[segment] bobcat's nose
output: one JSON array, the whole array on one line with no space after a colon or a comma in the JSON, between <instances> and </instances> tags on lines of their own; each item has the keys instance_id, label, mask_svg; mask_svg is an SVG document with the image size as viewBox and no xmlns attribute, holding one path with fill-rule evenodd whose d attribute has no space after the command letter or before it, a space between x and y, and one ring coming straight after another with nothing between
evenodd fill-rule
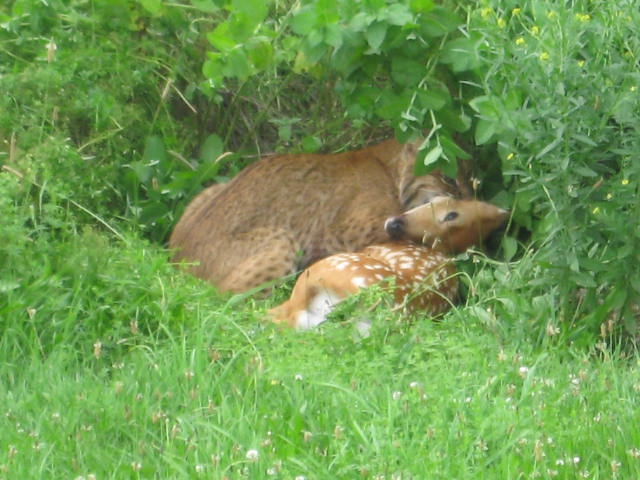
<instances>
[{"instance_id":1,"label":"bobcat's nose","mask_svg":"<svg viewBox=\"0 0 640 480\"><path fill-rule=\"evenodd\" d=\"M384 226L385 230L390 237L390 238L394 240L402 238L404 235L405 222L403 218L399 216L391 217L386 220Z\"/></svg>"}]
</instances>

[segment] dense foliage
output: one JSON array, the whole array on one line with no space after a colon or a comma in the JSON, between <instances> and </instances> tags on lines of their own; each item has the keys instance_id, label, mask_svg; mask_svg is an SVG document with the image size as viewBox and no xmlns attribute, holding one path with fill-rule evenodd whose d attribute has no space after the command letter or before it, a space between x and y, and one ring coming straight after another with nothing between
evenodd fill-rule
<instances>
[{"instance_id":1,"label":"dense foliage","mask_svg":"<svg viewBox=\"0 0 640 480\"><path fill-rule=\"evenodd\" d=\"M469 102L479 118L474 131L476 142L482 144L497 142L502 171L513 199L515 220L533 231L533 247L539 252L527 283L547 297L550 290L558 296L547 306L559 310L560 319L578 329L600 329L603 335L619 332L621 327L632 333L637 330L640 277L637 271L640 232L634 219L639 215L637 154L640 150L640 43L632 33L640 23L640 12L629 4L629 10L598 2L575 2L572 9L539 2L520 8L516 2L506 2L498 8L484 7L471 12L468 28L482 39L484 69L473 72L484 92Z\"/></svg>"},{"instance_id":2,"label":"dense foliage","mask_svg":"<svg viewBox=\"0 0 640 480\"><path fill-rule=\"evenodd\" d=\"M632 353L638 327L639 265L638 191L640 140L640 6L639 2L482 0L478 2L415 0L196 0L175 3L161 0L9 0L0 7L0 478L637 478L640 474L639 363ZM402 139L429 130L418 171L440 166L453 174L457 159L472 158L480 196L513 210L512 223L493 260L474 252L459 259L466 294L461 305L437 323L421 319L413 324L388 307L378 289L346 302L327 325L305 334L281 332L261 322L266 309L289 293L285 284L268 299L223 295L172 267L163 245L182 208L208 182L226 180L263 153L278 151L337 151L396 135ZM370 315L374 326L370 338L360 338L351 326L361 315Z\"/></svg>"}]
</instances>

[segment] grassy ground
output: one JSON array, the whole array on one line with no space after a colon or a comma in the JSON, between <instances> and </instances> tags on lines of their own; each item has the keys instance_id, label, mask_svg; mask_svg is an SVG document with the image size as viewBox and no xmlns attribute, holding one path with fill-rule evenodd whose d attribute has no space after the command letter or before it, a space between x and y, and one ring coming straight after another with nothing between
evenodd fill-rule
<instances>
[{"instance_id":1,"label":"grassy ground","mask_svg":"<svg viewBox=\"0 0 640 480\"><path fill-rule=\"evenodd\" d=\"M602 338L584 326L579 315L567 319L565 304L582 300L561 295L569 288L547 277L550 259L566 253L563 243L550 256L547 242L540 241L508 262L489 260L479 254L459 262L465 276L466 301L438 322L418 318L412 323L383 305L369 312L355 302L340 310L335 321L308 333L283 332L261 321L267 308L287 294L286 285L268 299L225 296L174 268L161 242L174 220L173 213L208 179L232 174L241 164L210 173L199 169L224 148L240 149L260 141L281 147L337 128L331 98L321 123L298 95L278 111L284 92L289 86L305 92L303 79L287 79L275 88L243 86L240 94L207 97L199 87L203 49L197 28L206 20L162 11L153 15L122 0L113 3L59 2L13 2L12 9L0 6L0 91L9 92L0 99L0 361L0 478L108 479L137 478L290 479L557 478L624 479L640 477L640 361L604 329ZM504 53L510 48L532 48L522 54L532 64L528 78L514 72L511 85L529 96L527 105L553 104L553 98L542 100L535 75L557 74L550 44L544 44L548 57L534 56L537 38L547 42L562 31L557 14L538 11L539 30L507 36L504 17L522 15L512 4L495 2L469 16L469 26L493 36L492 51L513 69L525 64ZM611 38L620 39L629 16L604 3L596 25L611 25ZM532 151L546 147L548 138L532 135L555 127L545 122L545 110L524 135ZM586 42L581 46L589 78L597 78L604 50ZM634 92L635 76L611 61L611 83L623 78L625 96ZM543 184L551 197L564 186L549 173L546 184L520 165L515 174ZM611 134L611 124L584 115L594 138ZM353 324L365 313L374 320L370 338L360 338ZM327 143L334 148L372 134L346 131ZM614 112L623 132L632 132L634 110ZM636 180L612 175L614 201ZM596 30L583 14L560 16L569 24ZM630 158L633 145L622 139L614 150ZM486 75L487 89L496 88L498 67ZM266 118L256 128L246 119L258 111ZM314 116L315 130L295 116L304 113ZM626 269L633 251L617 246ZM610 208L603 202L580 207L586 212ZM624 49L635 55L635 38L626 39ZM380 299L374 291L364 301L369 307ZM315 84L313 99L328 94ZM514 197L525 205L526 189Z\"/></svg>"},{"instance_id":2,"label":"grassy ground","mask_svg":"<svg viewBox=\"0 0 640 480\"><path fill-rule=\"evenodd\" d=\"M206 287L190 285L160 266L160 274L142 273L147 297L136 305L136 312L153 304L155 330L144 335L134 322L113 337L93 338L89 336L71 347L65 338L44 358L36 341L31 350L3 358L1 433L3 449L0 466L4 478L204 478L634 478L640 474L640 442L638 405L640 371L637 359L625 360L604 353L598 357L564 347L538 348L506 341L459 310L440 323L422 322L405 329L399 315L379 314L371 338L359 339L351 323L335 323L305 334L281 332L258 321L264 310L261 305L236 305L214 300ZM78 328L77 322L94 320L89 312L64 319L56 330ZM115 318L135 319L128 308L111 306ZM123 295L115 285L102 294L112 302ZM10 334L5 334L3 352L11 351ZM28 329L27 311L13 317L24 318L24 331ZM97 302L90 309L110 308ZM114 252L110 263L122 260ZM37 311L31 321L46 313Z\"/></svg>"}]
</instances>

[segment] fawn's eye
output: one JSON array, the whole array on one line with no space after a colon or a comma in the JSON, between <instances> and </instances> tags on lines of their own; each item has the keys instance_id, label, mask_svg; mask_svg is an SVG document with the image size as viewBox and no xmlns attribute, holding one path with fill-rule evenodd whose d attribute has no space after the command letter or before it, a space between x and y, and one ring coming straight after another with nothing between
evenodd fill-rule
<instances>
[{"instance_id":1,"label":"fawn's eye","mask_svg":"<svg viewBox=\"0 0 640 480\"><path fill-rule=\"evenodd\" d=\"M453 211L448 213L447 214L442 221L446 222L451 221L456 219L459 215L457 212Z\"/></svg>"}]
</instances>

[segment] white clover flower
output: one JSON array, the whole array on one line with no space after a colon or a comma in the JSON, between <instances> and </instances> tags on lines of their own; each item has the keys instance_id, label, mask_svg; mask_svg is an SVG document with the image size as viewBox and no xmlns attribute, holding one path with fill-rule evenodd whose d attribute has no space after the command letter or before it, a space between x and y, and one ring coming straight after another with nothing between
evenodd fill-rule
<instances>
[{"instance_id":1,"label":"white clover flower","mask_svg":"<svg viewBox=\"0 0 640 480\"><path fill-rule=\"evenodd\" d=\"M628 450L627 451L628 455L636 459L640 459L640 448L635 447Z\"/></svg>"},{"instance_id":2,"label":"white clover flower","mask_svg":"<svg viewBox=\"0 0 640 480\"><path fill-rule=\"evenodd\" d=\"M255 449L251 449L246 452L246 459L253 462L257 462L259 459L259 452Z\"/></svg>"}]
</instances>

